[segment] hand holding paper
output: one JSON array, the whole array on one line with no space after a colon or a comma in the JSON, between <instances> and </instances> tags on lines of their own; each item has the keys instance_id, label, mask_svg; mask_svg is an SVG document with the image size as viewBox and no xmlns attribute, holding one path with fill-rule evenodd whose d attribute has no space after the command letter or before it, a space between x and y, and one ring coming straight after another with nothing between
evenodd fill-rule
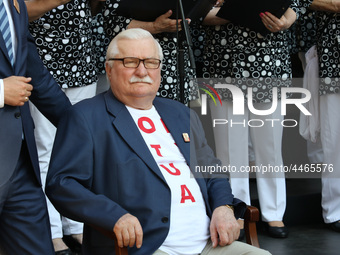
<instances>
[{"instance_id":1,"label":"hand holding paper","mask_svg":"<svg viewBox=\"0 0 340 255\"><path fill-rule=\"evenodd\" d=\"M291 0L225 0L223 5L217 15L219 17L230 21L241 26L247 27L265 36L267 34L271 32L277 32L280 27L282 29L289 25L290 22L284 18L288 17L282 17L286 12L291 4ZM262 17L259 17L260 13L270 13L271 16L267 15L264 24ZM268 27L271 26L272 28Z\"/></svg>"}]
</instances>

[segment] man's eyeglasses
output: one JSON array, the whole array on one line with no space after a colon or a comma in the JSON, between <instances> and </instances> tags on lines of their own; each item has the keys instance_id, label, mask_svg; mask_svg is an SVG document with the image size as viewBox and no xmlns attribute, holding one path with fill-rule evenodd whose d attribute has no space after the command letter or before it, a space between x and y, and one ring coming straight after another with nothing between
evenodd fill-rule
<instances>
[{"instance_id":1,"label":"man's eyeglasses","mask_svg":"<svg viewBox=\"0 0 340 255\"><path fill-rule=\"evenodd\" d=\"M123 62L123 66L127 68L138 68L140 64L140 62L143 62L145 68L148 69L158 69L160 65L161 61L161 60L155 58L151 58L141 59L133 57L127 57L123 58L109 58L109 61L114 60L122 61Z\"/></svg>"}]
</instances>

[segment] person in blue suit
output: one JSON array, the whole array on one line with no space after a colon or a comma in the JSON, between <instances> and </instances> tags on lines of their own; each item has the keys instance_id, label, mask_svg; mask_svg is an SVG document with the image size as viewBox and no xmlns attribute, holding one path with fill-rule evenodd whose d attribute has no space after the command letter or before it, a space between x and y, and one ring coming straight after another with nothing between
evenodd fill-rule
<instances>
[{"instance_id":1,"label":"person in blue suit","mask_svg":"<svg viewBox=\"0 0 340 255\"><path fill-rule=\"evenodd\" d=\"M236 219L244 213L245 204L233 196L227 178L210 178L195 170L196 166L215 166L221 163L215 158L204 137L203 129L196 115L184 105L174 100L156 97L161 78L162 49L150 33L145 30L137 28L124 31L118 34L109 45L106 60L106 72L111 89L91 99L86 99L72 107L61 121L58 128L47 178L46 193L59 212L70 218L84 222L84 237L82 254L114 254L113 241L95 229L99 227L115 233L117 237L119 246L129 246L129 254L235 254L268 254L268 252L235 240L238 238L240 229Z\"/></svg>"},{"instance_id":2,"label":"person in blue suit","mask_svg":"<svg viewBox=\"0 0 340 255\"><path fill-rule=\"evenodd\" d=\"M0 0L0 102L0 240L0 244L7 254L24 254L45 255L54 254L51 238L49 223L44 195L41 186L39 166L33 130L34 124L29 109L28 100L35 104L53 124L57 125L60 117L71 104L58 85L44 67L37 53L33 38L29 35L26 6L23 0Z\"/></svg>"}]
</instances>

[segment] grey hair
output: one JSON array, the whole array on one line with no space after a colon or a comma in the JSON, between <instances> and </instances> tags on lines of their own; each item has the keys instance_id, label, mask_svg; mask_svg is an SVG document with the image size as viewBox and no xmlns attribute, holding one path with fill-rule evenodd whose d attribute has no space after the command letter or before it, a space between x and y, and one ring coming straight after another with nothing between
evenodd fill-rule
<instances>
[{"instance_id":1,"label":"grey hair","mask_svg":"<svg viewBox=\"0 0 340 255\"><path fill-rule=\"evenodd\" d=\"M116 36L114 38L109 45L107 49L106 60L110 58L114 57L119 54L118 43L119 40L124 39L146 39L150 38L154 40L156 47L157 45L159 57L162 62L163 58L163 54L162 49L160 45L157 40L153 37L151 33L143 29L139 28L131 28L133 29L128 29L121 32Z\"/></svg>"}]
</instances>

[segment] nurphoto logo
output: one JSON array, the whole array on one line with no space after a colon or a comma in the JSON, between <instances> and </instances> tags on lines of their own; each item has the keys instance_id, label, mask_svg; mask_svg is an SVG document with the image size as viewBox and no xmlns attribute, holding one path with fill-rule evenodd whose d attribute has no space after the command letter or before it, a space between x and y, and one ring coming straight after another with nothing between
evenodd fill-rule
<instances>
[{"instance_id":1,"label":"nurphoto logo","mask_svg":"<svg viewBox=\"0 0 340 255\"><path fill-rule=\"evenodd\" d=\"M253 87L247 87L247 94L245 95L240 88L235 85L217 83L211 86L204 82L199 82L200 86L200 90L205 92L201 94L201 115L207 115L207 105L208 99L213 101L215 106L213 107L220 107L224 104L218 91L220 89L229 90L232 97L233 115L245 115L245 110L246 106L252 114L260 116L266 116L274 113L277 109L279 103L280 103L281 115L285 116L287 113L287 105L295 105L304 115L308 116L312 115L306 108L304 105L306 103L311 99L311 95L310 91L304 88L296 87L284 87L280 88L281 96L281 100L278 100L278 88L273 87L271 92L272 94L271 108L263 110L255 109L253 101ZM247 121L234 123L234 125L240 125L252 127L260 127L264 125L264 121L259 119L252 119ZM285 119L281 121L281 125L285 127L294 127L298 125L297 121L293 119ZM228 124L233 125L232 118L231 120L221 119L213 119L213 128L217 125L223 125ZM280 120L274 119L265 119L265 121L270 122L274 127L274 123ZM290 98L290 94L300 94L301 98Z\"/></svg>"}]
</instances>

